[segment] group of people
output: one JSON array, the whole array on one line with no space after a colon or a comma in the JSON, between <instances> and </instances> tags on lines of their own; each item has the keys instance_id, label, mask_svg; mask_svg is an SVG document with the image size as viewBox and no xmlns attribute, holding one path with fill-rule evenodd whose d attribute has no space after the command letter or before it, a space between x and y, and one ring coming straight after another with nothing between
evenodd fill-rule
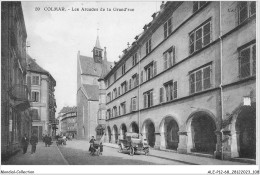
<instances>
[{"instance_id":1,"label":"group of people","mask_svg":"<svg viewBox=\"0 0 260 175\"><path fill-rule=\"evenodd\" d=\"M96 151L95 145L94 145L96 140L95 139L93 135L92 137L89 143L90 143L89 151L93 156ZM99 149L99 154L102 155L103 151L103 146L102 142L100 142L97 149Z\"/></svg>"},{"instance_id":2,"label":"group of people","mask_svg":"<svg viewBox=\"0 0 260 175\"><path fill-rule=\"evenodd\" d=\"M24 155L27 151L27 150L29 143L32 145L31 150L31 154L35 153L36 151L36 146L38 143L38 136L37 138L36 134L33 134L30 139L28 138L26 134L24 134L23 138L22 136L21 144L23 149L23 153Z\"/></svg>"},{"instance_id":3,"label":"group of people","mask_svg":"<svg viewBox=\"0 0 260 175\"><path fill-rule=\"evenodd\" d=\"M43 142L45 143L45 147L49 147L52 143L52 139L50 135L46 135L44 136L43 137Z\"/></svg>"}]
</instances>

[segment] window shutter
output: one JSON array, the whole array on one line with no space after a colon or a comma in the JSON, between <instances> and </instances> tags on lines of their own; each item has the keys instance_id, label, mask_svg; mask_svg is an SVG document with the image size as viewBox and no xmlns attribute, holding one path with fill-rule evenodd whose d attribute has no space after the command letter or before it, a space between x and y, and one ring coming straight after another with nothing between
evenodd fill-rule
<instances>
[{"instance_id":1,"label":"window shutter","mask_svg":"<svg viewBox=\"0 0 260 175\"><path fill-rule=\"evenodd\" d=\"M171 17L168 21L168 36L171 34L172 30L172 20L171 22L172 18Z\"/></svg>"},{"instance_id":2,"label":"window shutter","mask_svg":"<svg viewBox=\"0 0 260 175\"><path fill-rule=\"evenodd\" d=\"M177 98L177 81L175 81L173 85L174 95L174 99Z\"/></svg>"},{"instance_id":3,"label":"window shutter","mask_svg":"<svg viewBox=\"0 0 260 175\"><path fill-rule=\"evenodd\" d=\"M162 90L164 90L162 86L160 89L160 103L162 103L164 99L163 100L164 91Z\"/></svg>"},{"instance_id":4,"label":"window shutter","mask_svg":"<svg viewBox=\"0 0 260 175\"><path fill-rule=\"evenodd\" d=\"M120 96L120 87L118 87L118 96Z\"/></svg>"},{"instance_id":5,"label":"window shutter","mask_svg":"<svg viewBox=\"0 0 260 175\"><path fill-rule=\"evenodd\" d=\"M125 87L126 85L125 89L126 87L126 93L128 90L128 83L129 82L125 81Z\"/></svg>"},{"instance_id":6,"label":"window shutter","mask_svg":"<svg viewBox=\"0 0 260 175\"><path fill-rule=\"evenodd\" d=\"M39 76L36 76L36 84L39 85Z\"/></svg>"},{"instance_id":7,"label":"window shutter","mask_svg":"<svg viewBox=\"0 0 260 175\"><path fill-rule=\"evenodd\" d=\"M150 105L153 106L153 91L151 91L150 94Z\"/></svg>"},{"instance_id":8,"label":"window shutter","mask_svg":"<svg viewBox=\"0 0 260 175\"><path fill-rule=\"evenodd\" d=\"M168 37L167 36L167 21L164 25L164 38Z\"/></svg>"},{"instance_id":9,"label":"window shutter","mask_svg":"<svg viewBox=\"0 0 260 175\"><path fill-rule=\"evenodd\" d=\"M121 107L119 105L119 113L118 111L119 115L121 115L121 108L120 110Z\"/></svg>"},{"instance_id":10,"label":"window shutter","mask_svg":"<svg viewBox=\"0 0 260 175\"><path fill-rule=\"evenodd\" d=\"M173 46L172 53L172 64L173 66L176 62L175 55L175 46Z\"/></svg>"},{"instance_id":11,"label":"window shutter","mask_svg":"<svg viewBox=\"0 0 260 175\"><path fill-rule=\"evenodd\" d=\"M141 71L141 83L143 83L143 71Z\"/></svg>"},{"instance_id":12,"label":"window shutter","mask_svg":"<svg viewBox=\"0 0 260 175\"><path fill-rule=\"evenodd\" d=\"M154 75L152 76L156 76L157 74L157 62L155 60L153 65L154 71Z\"/></svg>"},{"instance_id":13,"label":"window shutter","mask_svg":"<svg viewBox=\"0 0 260 175\"><path fill-rule=\"evenodd\" d=\"M164 60L164 70L168 69L167 68L167 54L166 52L163 56Z\"/></svg>"},{"instance_id":14,"label":"window shutter","mask_svg":"<svg viewBox=\"0 0 260 175\"><path fill-rule=\"evenodd\" d=\"M202 88L206 89L210 88L210 67L209 66L203 69L203 83L204 87Z\"/></svg>"},{"instance_id":15,"label":"window shutter","mask_svg":"<svg viewBox=\"0 0 260 175\"><path fill-rule=\"evenodd\" d=\"M195 92L195 74L194 73L190 75L190 92L191 94Z\"/></svg>"},{"instance_id":16,"label":"window shutter","mask_svg":"<svg viewBox=\"0 0 260 175\"><path fill-rule=\"evenodd\" d=\"M133 99L132 97L130 104L130 112L132 112L132 105L133 101L132 103Z\"/></svg>"},{"instance_id":17,"label":"window shutter","mask_svg":"<svg viewBox=\"0 0 260 175\"><path fill-rule=\"evenodd\" d=\"M131 85L132 83L130 78L129 83L129 91L131 89Z\"/></svg>"},{"instance_id":18,"label":"window shutter","mask_svg":"<svg viewBox=\"0 0 260 175\"><path fill-rule=\"evenodd\" d=\"M147 106L147 94L144 94L144 108L148 107Z\"/></svg>"},{"instance_id":19,"label":"window shutter","mask_svg":"<svg viewBox=\"0 0 260 175\"><path fill-rule=\"evenodd\" d=\"M132 98L132 104L133 102L132 106L132 110L135 111L136 111L136 98Z\"/></svg>"},{"instance_id":20,"label":"window shutter","mask_svg":"<svg viewBox=\"0 0 260 175\"><path fill-rule=\"evenodd\" d=\"M34 93L36 94L36 102L39 102L39 92Z\"/></svg>"},{"instance_id":21,"label":"window shutter","mask_svg":"<svg viewBox=\"0 0 260 175\"><path fill-rule=\"evenodd\" d=\"M136 85L139 85L139 74L137 74L136 77Z\"/></svg>"}]
</instances>

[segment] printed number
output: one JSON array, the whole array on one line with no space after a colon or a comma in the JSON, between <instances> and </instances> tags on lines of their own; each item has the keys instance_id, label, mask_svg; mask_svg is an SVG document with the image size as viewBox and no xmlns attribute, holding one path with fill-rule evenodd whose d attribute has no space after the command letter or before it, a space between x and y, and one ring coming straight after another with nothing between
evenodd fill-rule
<instances>
[{"instance_id":1,"label":"printed number","mask_svg":"<svg viewBox=\"0 0 260 175\"><path fill-rule=\"evenodd\" d=\"M40 7L35 7L35 11L40 11Z\"/></svg>"}]
</instances>

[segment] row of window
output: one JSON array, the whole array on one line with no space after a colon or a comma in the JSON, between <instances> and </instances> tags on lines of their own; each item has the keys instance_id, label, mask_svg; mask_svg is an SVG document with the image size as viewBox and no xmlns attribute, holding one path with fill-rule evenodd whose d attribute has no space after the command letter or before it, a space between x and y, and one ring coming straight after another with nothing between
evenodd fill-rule
<instances>
[{"instance_id":1,"label":"row of window","mask_svg":"<svg viewBox=\"0 0 260 175\"><path fill-rule=\"evenodd\" d=\"M107 112L106 117L107 115L107 119L113 118L118 116L126 114L126 102L121 103L118 107L116 106L115 105L112 109L108 109ZM132 97L134 98L131 98L130 109L129 107L130 111L130 112L138 110L137 109L137 97Z\"/></svg>"},{"instance_id":2,"label":"row of window","mask_svg":"<svg viewBox=\"0 0 260 175\"><path fill-rule=\"evenodd\" d=\"M114 88L112 92L107 94L107 100L105 101L109 102L118 97L121 95L122 95L127 92L127 91L132 89L138 86L139 84L139 76L137 73L133 75L129 80L130 81L124 81L121 85L120 87L116 88Z\"/></svg>"},{"instance_id":3,"label":"row of window","mask_svg":"<svg viewBox=\"0 0 260 175\"><path fill-rule=\"evenodd\" d=\"M189 34L189 53L192 54L197 51L208 45L212 40L212 24L210 20L208 20L191 32ZM254 1L243 1L238 3L238 22L239 24L243 23L246 19L256 14L256 2ZM175 64L175 47L171 50L167 51L164 55L164 68L166 69L171 66ZM164 38L167 38L172 32L172 18L169 18L163 25L163 32ZM194 2L193 3L193 13L197 12L198 10L207 4L207 1L196 1ZM152 49L152 44L151 37L145 44L146 50L146 54L150 53ZM132 66L135 66L137 63L137 53L135 53L132 57ZM148 80L153 76L152 73L153 73L149 67L146 72L146 76ZM125 62L122 66L122 75L126 74L125 73ZM118 78L115 72L114 77L114 82ZM106 85L110 86L110 81L108 78L108 84ZM142 79L142 73L141 75L141 81Z\"/></svg>"},{"instance_id":4,"label":"row of window","mask_svg":"<svg viewBox=\"0 0 260 175\"><path fill-rule=\"evenodd\" d=\"M132 60L132 67L133 67L138 63L137 54L136 52L134 55L133 53ZM123 76L126 72L126 63L123 63L121 67L122 75ZM114 81L116 81L119 77L118 78L117 73L116 71L113 75ZM111 84L110 78L109 80L108 78L107 85L108 86L112 85Z\"/></svg>"},{"instance_id":5,"label":"row of window","mask_svg":"<svg viewBox=\"0 0 260 175\"><path fill-rule=\"evenodd\" d=\"M190 94L192 94L206 90L212 87L212 64L208 64L204 66L193 71L189 73L189 80ZM252 76L256 74L256 44L254 43L243 48L238 50L239 54L239 78L246 78ZM162 85L164 86L160 88L159 93L160 94L159 103L171 101L178 98L178 85L177 81L170 80ZM107 119L115 117L126 114L126 102L122 102L119 107L115 106L111 109L107 109ZM143 93L143 107L146 108L150 107L154 105L154 90L152 89ZM130 111L137 111L137 97L132 97L130 105Z\"/></svg>"}]
</instances>

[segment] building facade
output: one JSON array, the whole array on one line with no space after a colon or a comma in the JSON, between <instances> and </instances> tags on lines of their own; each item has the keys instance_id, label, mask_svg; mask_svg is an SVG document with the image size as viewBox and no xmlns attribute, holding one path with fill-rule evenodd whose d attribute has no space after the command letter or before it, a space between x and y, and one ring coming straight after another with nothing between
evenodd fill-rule
<instances>
[{"instance_id":1,"label":"building facade","mask_svg":"<svg viewBox=\"0 0 260 175\"><path fill-rule=\"evenodd\" d=\"M63 107L63 108L60 112L60 134L62 134L68 136L72 136L72 138L77 138L77 107Z\"/></svg>"},{"instance_id":2,"label":"building facade","mask_svg":"<svg viewBox=\"0 0 260 175\"><path fill-rule=\"evenodd\" d=\"M1 2L1 33L2 31L1 40L1 150L2 160L7 158L14 153L20 149L20 142L23 135L31 136L31 127L32 123L31 118L29 98L30 94L30 82L26 83L26 42L27 36L21 3L22 2Z\"/></svg>"},{"instance_id":3,"label":"building facade","mask_svg":"<svg viewBox=\"0 0 260 175\"><path fill-rule=\"evenodd\" d=\"M219 2L192 1L177 2L167 2L161 5L160 11L156 12L152 15L153 19L150 23L145 25L141 34L136 36L131 46L124 51L124 55L114 67L104 78L106 86L106 142L117 143L118 139L125 137L125 132L137 132L142 139L147 139L149 145L154 148L175 150L179 153L186 153L207 154L213 157L227 159L239 157L244 158L255 159L256 153L256 53L256 1L240 2L223 1Z\"/></svg>"},{"instance_id":4,"label":"building facade","mask_svg":"<svg viewBox=\"0 0 260 175\"><path fill-rule=\"evenodd\" d=\"M110 70L111 63L107 61L106 54L106 49L103 58L103 50L100 45L99 41L99 37L97 37L96 43L93 49L93 57L82 56L78 51L77 60L77 125L77 133L78 139L89 139L93 136L96 136L96 129L99 123L98 122L97 117L99 109L99 84L98 80L101 76L103 71Z\"/></svg>"},{"instance_id":5,"label":"building facade","mask_svg":"<svg viewBox=\"0 0 260 175\"><path fill-rule=\"evenodd\" d=\"M55 91L54 87L56 86L56 82L55 80L49 72L45 70L36 63L36 60L32 59L28 54L27 57L27 82L31 82L31 108L33 112L32 121L33 119L32 128L32 132L36 134L40 140L41 138L42 140L42 136L48 134L55 136L56 134L56 122L55 118L56 106L56 102L54 92Z\"/></svg>"}]
</instances>

